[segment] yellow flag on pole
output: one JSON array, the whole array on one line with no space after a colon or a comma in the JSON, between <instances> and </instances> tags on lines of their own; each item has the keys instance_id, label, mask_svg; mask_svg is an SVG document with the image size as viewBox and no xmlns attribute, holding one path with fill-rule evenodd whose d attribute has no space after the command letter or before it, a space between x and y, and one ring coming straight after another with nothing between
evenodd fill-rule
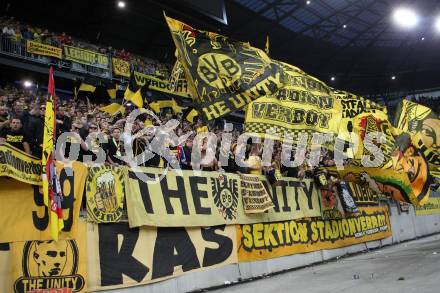
<instances>
[{"instance_id":1,"label":"yellow flag on pole","mask_svg":"<svg viewBox=\"0 0 440 293\"><path fill-rule=\"evenodd\" d=\"M44 130L42 154L42 173L43 199L44 203L49 209L49 218L51 235L54 240L58 240L58 233L64 228L64 224L61 205L61 199L62 197L60 185L58 180L54 163L54 153L56 121L56 101L54 80L52 67L50 67L48 89L44 122Z\"/></svg>"},{"instance_id":2,"label":"yellow flag on pole","mask_svg":"<svg viewBox=\"0 0 440 293\"><path fill-rule=\"evenodd\" d=\"M103 107L99 108L100 111L105 112L112 116L116 115L116 114L120 113L124 114L125 112L125 108L120 104L116 103L112 103L108 105Z\"/></svg>"}]
</instances>

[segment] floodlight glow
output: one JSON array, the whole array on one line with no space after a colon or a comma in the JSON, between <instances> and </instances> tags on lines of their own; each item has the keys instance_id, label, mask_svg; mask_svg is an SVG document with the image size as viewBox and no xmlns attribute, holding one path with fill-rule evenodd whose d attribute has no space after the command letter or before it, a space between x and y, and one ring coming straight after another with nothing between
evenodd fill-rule
<instances>
[{"instance_id":1,"label":"floodlight glow","mask_svg":"<svg viewBox=\"0 0 440 293\"><path fill-rule=\"evenodd\" d=\"M347 26L345 23L343 26L344 29L348 27Z\"/></svg>"},{"instance_id":2,"label":"floodlight glow","mask_svg":"<svg viewBox=\"0 0 440 293\"><path fill-rule=\"evenodd\" d=\"M396 79L396 76L392 75L394 76L391 76L391 79L394 80Z\"/></svg>"},{"instance_id":3,"label":"floodlight glow","mask_svg":"<svg viewBox=\"0 0 440 293\"><path fill-rule=\"evenodd\" d=\"M335 77L332 76L331 79L331 81L335 81Z\"/></svg>"},{"instance_id":4,"label":"floodlight glow","mask_svg":"<svg viewBox=\"0 0 440 293\"><path fill-rule=\"evenodd\" d=\"M440 32L440 16L438 17L437 18L435 22L435 27L438 32Z\"/></svg>"},{"instance_id":5,"label":"floodlight glow","mask_svg":"<svg viewBox=\"0 0 440 293\"><path fill-rule=\"evenodd\" d=\"M311 4L311 1L306 1L306 4L309 5Z\"/></svg>"},{"instance_id":6,"label":"floodlight glow","mask_svg":"<svg viewBox=\"0 0 440 293\"><path fill-rule=\"evenodd\" d=\"M415 27L418 24L419 18L415 11L412 10L408 8L399 8L394 11L393 15L393 19L395 23L402 27L407 28Z\"/></svg>"},{"instance_id":7,"label":"floodlight glow","mask_svg":"<svg viewBox=\"0 0 440 293\"><path fill-rule=\"evenodd\" d=\"M32 82L28 80L25 80L23 84L24 86L24 87L28 88L32 86Z\"/></svg>"},{"instance_id":8,"label":"floodlight glow","mask_svg":"<svg viewBox=\"0 0 440 293\"><path fill-rule=\"evenodd\" d=\"M118 3L118 7L121 8L125 8L126 5L124 1L119 1Z\"/></svg>"}]
</instances>

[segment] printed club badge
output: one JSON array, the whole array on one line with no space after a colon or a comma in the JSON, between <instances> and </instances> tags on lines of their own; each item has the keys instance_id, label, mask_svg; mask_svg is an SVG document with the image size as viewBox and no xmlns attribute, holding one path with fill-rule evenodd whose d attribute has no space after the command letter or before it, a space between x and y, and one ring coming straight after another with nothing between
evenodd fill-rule
<instances>
[{"instance_id":1,"label":"printed club badge","mask_svg":"<svg viewBox=\"0 0 440 293\"><path fill-rule=\"evenodd\" d=\"M15 293L34 292L45 292L45 289L60 289L55 292L80 292L83 288L85 284L84 278L77 273L79 259L78 248L74 240L64 240L56 242L51 240L49 241L29 241L24 245L23 252L22 267L23 277L18 278L15 282L14 287Z\"/></svg>"},{"instance_id":2,"label":"printed club badge","mask_svg":"<svg viewBox=\"0 0 440 293\"><path fill-rule=\"evenodd\" d=\"M90 168L86 184L86 192L88 216L94 221L98 223L105 223L118 222L121 218L123 214L123 201L125 192L123 171L121 168L99 167L94 168Z\"/></svg>"},{"instance_id":3,"label":"printed club badge","mask_svg":"<svg viewBox=\"0 0 440 293\"><path fill-rule=\"evenodd\" d=\"M214 201L219 211L222 215L225 220L231 220L236 219L237 215L238 193L238 185L237 180L229 178L225 175L221 175L217 178L211 178L212 189L213 193Z\"/></svg>"}]
</instances>

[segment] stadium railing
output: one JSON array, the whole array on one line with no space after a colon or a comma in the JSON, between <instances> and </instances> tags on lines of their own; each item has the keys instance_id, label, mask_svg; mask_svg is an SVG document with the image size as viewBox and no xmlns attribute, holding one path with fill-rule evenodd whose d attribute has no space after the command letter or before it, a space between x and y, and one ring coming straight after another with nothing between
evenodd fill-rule
<instances>
[{"instance_id":1,"label":"stadium railing","mask_svg":"<svg viewBox=\"0 0 440 293\"><path fill-rule=\"evenodd\" d=\"M74 72L85 74L108 79L112 79L112 56L108 54L109 60L109 64L107 68L104 68L91 65L87 65L61 59L61 60L49 57L28 53L26 49L26 43L23 41L18 41L14 39L7 35L1 34L0 39L0 54L32 62L56 66L59 68Z\"/></svg>"}]
</instances>

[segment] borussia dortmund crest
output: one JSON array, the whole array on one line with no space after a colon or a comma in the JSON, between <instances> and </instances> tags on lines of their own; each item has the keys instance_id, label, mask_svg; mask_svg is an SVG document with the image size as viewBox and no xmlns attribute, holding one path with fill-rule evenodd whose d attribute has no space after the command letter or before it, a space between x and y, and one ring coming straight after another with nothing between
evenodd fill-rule
<instances>
[{"instance_id":1,"label":"borussia dortmund crest","mask_svg":"<svg viewBox=\"0 0 440 293\"><path fill-rule=\"evenodd\" d=\"M213 191L214 201L220 213L221 213L225 220L232 220L237 217L238 191L238 183L236 179L231 179L224 175L221 175L217 178L211 178L212 189Z\"/></svg>"}]
</instances>

